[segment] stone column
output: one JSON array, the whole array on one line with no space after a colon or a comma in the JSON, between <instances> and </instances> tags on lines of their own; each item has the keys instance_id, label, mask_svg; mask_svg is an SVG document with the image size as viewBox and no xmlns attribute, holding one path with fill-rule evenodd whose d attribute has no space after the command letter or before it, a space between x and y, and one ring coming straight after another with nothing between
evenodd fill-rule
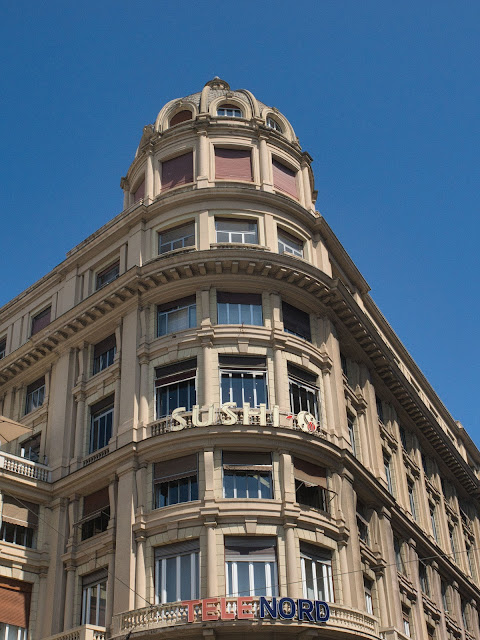
<instances>
[{"instance_id":1,"label":"stone column","mask_svg":"<svg viewBox=\"0 0 480 640\"><path fill-rule=\"evenodd\" d=\"M84 392L80 391L75 397L77 405L76 410L75 435L74 442L74 463L78 464L83 456L84 433L85 423L85 405L86 397Z\"/></svg>"},{"instance_id":2,"label":"stone column","mask_svg":"<svg viewBox=\"0 0 480 640\"><path fill-rule=\"evenodd\" d=\"M419 576L418 567L418 555L416 549L416 543L414 539L409 539L408 543L410 567L411 567L410 576L412 577L412 581L417 591L418 597L416 602L412 604L412 611L414 619L414 629L416 630L416 634L420 637L427 637L427 630L425 618L422 609L422 593Z\"/></svg>"},{"instance_id":3,"label":"stone column","mask_svg":"<svg viewBox=\"0 0 480 640\"><path fill-rule=\"evenodd\" d=\"M135 563L134 544L132 528L134 521L134 510L135 474L136 470L131 463L127 463L117 469L118 481L118 492L117 499L122 508L118 510L117 515L115 567L115 582L113 611L118 612L134 609Z\"/></svg>"},{"instance_id":4,"label":"stone column","mask_svg":"<svg viewBox=\"0 0 480 640\"><path fill-rule=\"evenodd\" d=\"M208 186L209 174L208 140L207 132L206 129L200 129L198 132L197 159L197 184L199 188Z\"/></svg>"},{"instance_id":5,"label":"stone column","mask_svg":"<svg viewBox=\"0 0 480 640\"><path fill-rule=\"evenodd\" d=\"M63 630L66 631L70 629L74 626L73 619L73 610L75 591L75 587L76 567L71 561L66 564L66 573L67 575L66 580L65 601Z\"/></svg>"},{"instance_id":6,"label":"stone column","mask_svg":"<svg viewBox=\"0 0 480 640\"><path fill-rule=\"evenodd\" d=\"M287 596L294 598L301 597L300 588L300 584L298 574L296 545L295 540L295 531L296 525L292 522L288 522L284 523L286 555L286 568L287 582L284 593L279 595L286 597Z\"/></svg>"},{"instance_id":7,"label":"stone column","mask_svg":"<svg viewBox=\"0 0 480 640\"><path fill-rule=\"evenodd\" d=\"M200 399L202 401L196 403L203 405L211 404L213 400L212 377L213 373L212 368L213 364L212 351L212 344L210 336L202 336L201 340L202 344L202 349L201 378L199 379L203 379L203 392Z\"/></svg>"},{"instance_id":8,"label":"stone column","mask_svg":"<svg viewBox=\"0 0 480 640\"><path fill-rule=\"evenodd\" d=\"M261 186L262 190L272 191L273 187L271 177L271 166L270 155L268 151L267 140L265 135L259 134L259 149L260 171Z\"/></svg>"},{"instance_id":9,"label":"stone column","mask_svg":"<svg viewBox=\"0 0 480 640\"><path fill-rule=\"evenodd\" d=\"M139 358L140 370L140 387L139 410L139 427L145 428L149 420L149 396L150 398L149 389L149 358L148 354L144 354Z\"/></svg>"},{"instance_id":10,"label":"stone column","mask_svg":"<svg viewBox=\"0 0 480 640\"><path fill-rule=\"evenodd\" d=\"M207 597L218 597L217 564L216 528L216 520L211 520L204 523L207 530Z\"/></svg>"},{"instance_id":11,"label":"stone column","mask_svg":"<svg viewBox=\"0 0 480 640\"><path fill-rule=\"evenodd\" d=\"M150 143L148 150L148 153L146 162L145 177L145 200L153 200L154 194L154 179L153 156L153 147Z\"/></svg>"},{"instance_id":12,"label":"stone column","mask_svg":"<svg viewBox=\"0 0 480 640\"><path fill-rule=\"evenodd\" d=\"M350 587L351 605L359 609L363 609L364 595L364 587L361 572L357 571L351 573L351 568L357 568L362 566L359 541L357 533L356 516L356 497L353 488L353 484L354 478L348 469L344 468L340 473L341 479L341 498L342 510L346 526L350 532L350 536L346 550L346 555L348 560L349 574L342 577L342 585L348 582Z\"/></svg>"},{"instance_id":13,"label":"stone column","mask_svg":"<svg viewBox=\"0 0 480 640\"><path fill-rule=\"evenodd\" d=\"M386 602L385 615L385 626L399 629L403 628L403 621L399 595L398 579L393 539L393 534L390 521L392 516L386 509L382 508L378 513L381 552L386 561L385 574L385 598Z\"/></svg>"},{"instance_id":14,"label":"stone column","mask_svg":"<svg viewBox=\"0 0 480 640\"><path fill-rule=\"evenodd\" d=\"M136 585L135 592L135 605L136 609L148 606L148 603L146 599L146 579L145 556L145 552L146 536L144 531L139 531L136 535L136 577L135 581Z\"/></svg>"},{"instance_id":15,"label":"stone column","mask_svg":"<svg viewBox=\"0 0 480 640\"><path fill-rule=\"evenodd\" d=\"M281 497L284 504L288 503L292 503L296 501L294 485L292 482L292 457L290 453L285 451L280 451L280 472L281 476L280 480L281 488Z\"/></svg>"},{"instance_id":16,"label":"stone column","mask_svg":"<svg viewBox=\"0 0 480 640\"><path fill-rule=\"evenodd\" d=\"M121 377L120 370L115 379L114 398L114 408L113 417L112 432L111 441L115 443L118 430L119 423L120 417L120 408L121 386Z\"/></svg>"},{"instance_id":17,"label":"stone column","mask_svg":"<svg viewBox=\"0 0 480 640\"><path fill-rule=\"evenodd\" d=\"M285 342L276 339L273 346L275 383L275 403L279 406L281 411L290 411L290 399L288 393L288 387L286 381L286 365L283 356L284 346Z\"/></svg>"},{"instance_id":18,"label":"stone column","mask_svg":"<svg viewBox=\"0 0 480 640\"><path fill-rule=\"evenodd\" d=\"M110 552L108 555L108 573L107 586L106 609L105 616L107 623L111 621L113 612L113 608L115 591L115 552Z\"/></svg>"},{"instance_id":19,"label":"stone column","mask_svg":"<svg viewBox=\"0 0 480 640\"><path fill-rule=\"evenodd\" d=\"M351 569L347 555L347 540L338 540L338 552L341 576L340 577L341 585L340 583L341 593L341 603L347 606L352 606L352 586L349 579Z\"/></svg>"},{"instance_id":20,"label":"stone column","mask_svg":"<svg viewBox=\"0 0 480 640\"><path fill-rule=\"evenodd\" d=\"M331 366L326 365L322 367L322 374L323 388L325 400L324 400L326 423L324 426L325 430L330 434L335 434L335 422L333 410L332 385L331 378Z\"/></svg>"},{"instance_id":21,"label":"stone column","mask_svg":"<svg viewBox=\"0 0 480 640\"><path fill-rule=\"evenodd\" d=\"M303 187L305 204L305 209L312 210L312 190L310 180L309 171L309 167L308 163L304 160L302 160L301 167L301 171L303 183Z\"/></svg>"},{"instance_id":22,"label":"stone column","mask_svg":"<svg viewBox=\"0 0 480 640\"><path fill-rule=\"evenodd\" d=\"M449 640L448 634L446 629L445 614L442 602L441 585L441 580L439 572L439 567L437 562L431 562L431 570L431 598L438 606L440 613L440 619L436 626L436 633L435 638L439 640Z\"/></svg>"}]
</instances>

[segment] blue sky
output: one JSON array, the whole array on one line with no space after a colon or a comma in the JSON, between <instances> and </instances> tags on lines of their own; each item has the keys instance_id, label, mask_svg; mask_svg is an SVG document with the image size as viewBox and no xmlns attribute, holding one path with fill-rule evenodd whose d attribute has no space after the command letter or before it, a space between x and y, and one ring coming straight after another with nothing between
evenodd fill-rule
<instances>
[{"instance_id":1,"label":"blue sky","mask_svg":"<svg viewBox=\"0 0 480 640\"><path fill-rule=\"evenodd\" d=\"M480 445L480 412L476 405L479 363L478 290L479 97L480 3L474 2L359 0L326 0L287 2L191 2L175 3L139 1L20 1L4 4L0 32L1 49L0 194L3 209L1 305L62 261L66 252L121 210L122 195L118 182L128 169L145 124L153 122L164 102L200 90L206 81L218 74L234 88L248 88L263 101L280 109L292 121L303 148L313 156L319 208L369 283L372 296L452 414Z\"/></svg>"}]
</instances>

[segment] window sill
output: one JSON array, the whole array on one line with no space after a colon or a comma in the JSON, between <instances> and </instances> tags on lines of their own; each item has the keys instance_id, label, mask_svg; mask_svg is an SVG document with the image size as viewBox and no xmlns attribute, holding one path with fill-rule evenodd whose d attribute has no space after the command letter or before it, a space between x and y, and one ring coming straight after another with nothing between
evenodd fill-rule
<instances>
[{"instance_id":1,"label":"window sill","mask_svg":"<svg viewBox=\"0 0 480 640\"><path fill-rule=\"evenodd\" d=\"M249 249L266 251L270 251L270 249L264 245L249 243L231 243L224 242L220 243L211 243L210 246L211 249L222 249L226 248L231 249Z\"/></svg>"},{"instance_id":2,"label":"window sill","mask_svg":"<svg viewBox=\"0 0 480 640\"><path fill-rule=\"evenodd\" d=\"M157 258L160 259L165 257L169 257L174 256L180 254L192 252L192 251L196 251L197 249L196 245L191 245L193 246L184 247L172 250L162 253L158 253Z\"/></svg>"}]
</instances>

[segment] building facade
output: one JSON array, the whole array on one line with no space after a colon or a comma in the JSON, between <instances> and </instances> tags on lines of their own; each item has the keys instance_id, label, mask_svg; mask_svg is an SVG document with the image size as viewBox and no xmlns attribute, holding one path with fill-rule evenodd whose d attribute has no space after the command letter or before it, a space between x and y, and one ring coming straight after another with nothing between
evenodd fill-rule
<instances>
[{"instance_id":1,"label":"building facade","mask_svg":"<svg viewBox=\"0 0 480 640\"><path fill-rule=\"evenodd\" d=\"M122 182L125 203L121 213L69 252L64 262L0 310L0 414L25 426L25 433L0 447L0 640L139 638L275 638L479 640L479 453L461 424L455 422L368 295L369 287L315 206L316 195L310 155L302 150L288 119L244 90L234 91L217 77L199 92L165 104L153 125L145 127L135 158Z\"/></svg>"}]
</instances>

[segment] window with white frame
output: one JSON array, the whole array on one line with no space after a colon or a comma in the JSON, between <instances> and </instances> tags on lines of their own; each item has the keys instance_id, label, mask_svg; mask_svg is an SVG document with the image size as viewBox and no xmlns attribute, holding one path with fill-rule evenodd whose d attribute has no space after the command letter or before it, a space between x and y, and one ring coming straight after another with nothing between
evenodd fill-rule
<instances>
[{"instance_id":1,"label":"window with white frame","mask_svg":"<svg viewBox=\"0 0 480 640\"><path fill-rule=\"evenodd\" d=\"M107 569L101 569L82 578L82 606L81 625L89 624L97 626L105 626L106 622L105 618L107 594L107 581L108 573Z\"/></svg>"},{"instance_id":2,"label":"window with white frame","mask_svg":"<svg viewBox=\"0 0 480 640\"><path fill-rule=\"evenodd\" d=\"M224 498L263 499L273 499L272 473L272 462L270 453L241 452L235 452L223 451L223 480Z\"/></svg>"},{"instance_id":3,"label":"window with white frame","mask_svg":"<svg viewBox=\"0 0 480 640\"><path fill-rule=\"evenodd\" d=\"M28 634L28 629L15 625L7 623L0 622L0 640L27 640Z\"/></svg>"},{"instance_id":4,"label":"window with white frame","mask_svg":"<svg viewBox=\"0 0 480 640\"><path fill-rule=\"evenodd\" d=\"M284 329L285 332L292 334L311 342L311 338L310 315L306 312L301 310L282 300L282 314Z\"/></svg>"},{"instance_id":5,"label":"window with white frame","mask_svg":"<svg viewBox=\"0 0 480 640\"><path fill-rule=\"evenodd\" d=\"M196 296L193 295L157 306L157 337L185 330L196 326Z\"/></svg>"},{"instance_id":6,"label":"window with white frame","mask_svg":"<svg viewBox=\"0 0 480 640\"><path fill-rule=\"evenodd\" d=\"M197 471L198 463L196 454L190 455L155 463L154 466L154 508L160 508L176 504L198 500L198 473Z\"/></svg>"},{"instance_id":7,"label":"window with white frame","mask_svg":"<svg viewBox=\"0 0 480 640\"><path fill-rule=\"evenodd\" d=\"M26 392L25 407L25 414L29 413L43 405L44 400L45 396L45 377L42 377L34 382L27 386Z\"/></svg>"},{"instance_id":8,"label":"window with white frame","mask_svg":"<svg viewBox=\"0 0 480 640\"><path fill-rule=\"evenodd\" d=\"M91 406L90 410L91 420L90 425L89 448L89 454L106 446L112 436L112 432L114 405L114 396L112 395Z\"/></svg>"},{"instance_id":9,"label":"window with white frame","mask_svg":"<svg viewBox=\"0 0 480 640\"><path fill-rule=\"evenodd\" d=\"M93 375L98 373L113 365L116 351L116 341L115 334L112 334L94 346L93 361Z\"/></svg>"},{"instance_id":10,"label":"window with white frame","mask_svg":"<svg viewBox=\"0 0 480 640\"><path fill-rule=\"evenodd\" d=\"M365 606L366 610L368 614L373 615L373 599L372 597L373 581L372 581L364 577L364 584Z\"/></svg>"},{"instance_id":11,"label":"window with white frame","mask_svg":"<svg viewBox=\"0 0 480 640\"><path fill-rule=\"evenodd\" d=\"M194 246L195 244L195 223L192 222L187 224L163 231L159 232L158 237L158 253L161 254L169 252L178 249Z\"/></svg>"},{"instance_id":12,"label":"window with white frame","mask_svg":"<svg viewBox=\"0 0 480 640\"><path fill-rule=\"evenodd\" d=\"M237 106L233 104L221 104L217 109L217 116L225 117L229 117L242 118L242 110Z\"/></svg>"},{"instance_id":13,"label":"window with white frame","mask_svg":"<svg viewBox=\"0 0 480 640\"><path fill-rule=\"evenodd\" d=\"M317 384L317 376L291 363L288 363L288 374L290 401L290 408L293 414L297 414L301 411L306 411L312 414L316 420L320 420L320 413L319 390Z\"/></svg>"},{"instance_id":14,"label":"window with white frame","mask_svg":"<svg viewBox=\"0 0 480 640\"><path fill-rule=\"evenodd\" d=\"M268 406L267 383L266 360L264 357L248 356L239 356L219 355L221 387L221 403L235 402L238 407L242 407L245 403L249 403L252 408L259 408L260 404L264 404Z\"/></svg>"},{"instance_id":15,"label":"window with white frame","mask_svg":"<svg viewBox=\"0 0 480 640\"><path fill-rule=\"evenodd\" d=\"M334 602L333 580L332 573L332 555L330 551L315 546L304 542L300 542L301 567L303 594L304 598L312 600L320 600L328 602Z\"/></svg>"},{"instance_id":16,"label":"window with white frame","mask_svg":"<svg viewBox=\"0 0 480 640\"><path fill-rule=\"evenodd\" d=\"M261 294L238 293L233 293L217 291L217 318L218 324L243 324L263 326L262 298Z\"/></svg>"},{"instance_id":17,"label":"window with white frame","mask_svg":"<svg viewBox=\"0 0 480 640\"><path fill-rule=\"evenodd\" d=\"M170 415L175 408L184 407L186 411L191 411L196 401L196 381L197 359L192 358L187 360L156 368L155 372L156 376L155 384L156 400L156 420Z\"/></svg>"},{"instance_id":18,"label":"window with white frame","mask_svg":"<svg viewBox=\"0 0 480 640\"><path fill-rule=\"evenodd\" d=\"M270 597L277 596L278 592L276 553L276 538L249 537L225 537L226 584L226 597L253 596L263 596Z\"/></svg>"},{"instance_id":19,"label":"window with white frame","mask_svg":"<svg viewBox=\"0 0 480 640\"><path fill-rule=\"evenodd\" d=\"M33 462L40 462L41 433L40 432L23 441L20 445L20 453L21 457L25 458Z\"/></svg>"},{"instance_id":20,"label":"window with white frame","mask_svg":"<svg viewBox=\"0 0 480 640\"><path fill-rule=\"evenodd\" d=\"M287 253L299 257L303 258L304 242L287 232L280 228L278 228L278 252L281 254Z\"/></svg>"},{"instance_id":21,"label":"window with white frame","mask_svg":"<svg viewBox=\"0 0 480 640\"><path fill-rule=\"evenodd\" d=\"M29 619L31 611L32 588L33 584L3 576L0 576L0 638L3 640L27 640L28 634Z\"/></svg>"},{"instance_id":22,"label":"window with white frame","mask_svg":"<svg viewBox=\"0 0 480 640\"><path fill-rule=\"evenodd\" d=\"M320 466L299 458L293 457L295 488L296 501L303 507L311 507L325 512L329 512L329 502L327 488L326 468Z\"/></svg>"},{"instance_id":23,"label":"window with white frame","mask_svg":"<svg viewBox=\"0 0 480 640\"><path fill-rule=\"evenodd\" d=\"M223 243L258 244L258 233L257 222L255 221L243 219L221 218L216 218L215 222L216 236L216 243Z\"/></svg>"},{"instance_id":24,"label":"window with white frame","mask_svg":"<svg viewBox=\"0 0 480 640\"><path fill-rule=\"evenodd\" d=\"M404 633L408 638L412 637L411 630L410 609L406 607L402 607L403 627Z\"/></svg>"},{"instance_id":25,"label":"window with white frame","mask_svg":"<svg viewBox=\"0 0 480 640\"><path fill-rule=\"evenodd\" d=\"M24 547L33 548L35 545L35 536L38 526L39 505L3 493L3 500L2 515L0 533L0 540L9 543Z\"/></svg>"},{"instance_id":26,"label":"window with white frame","mask_svg":"<svg viewBox=\"0 0 480 640\"><path fill-rule=\"evenodd\" d=\"M279 132L279 133L283 133L282 127L280 125L275 119L269 116L267 116L266 121L266 126Z\"/></svg>"},{"instance_id":27,"label":"window with white frame","mask_svg":"<svg viewBox=\"0 0 480 640\"><path fill-rule=\"evenodd\" d=\"M200 578L199 573L199 540L192 540L155 548L155 603L160 604L197 599L199 595Z\"/></svg>"}]
</instances>

